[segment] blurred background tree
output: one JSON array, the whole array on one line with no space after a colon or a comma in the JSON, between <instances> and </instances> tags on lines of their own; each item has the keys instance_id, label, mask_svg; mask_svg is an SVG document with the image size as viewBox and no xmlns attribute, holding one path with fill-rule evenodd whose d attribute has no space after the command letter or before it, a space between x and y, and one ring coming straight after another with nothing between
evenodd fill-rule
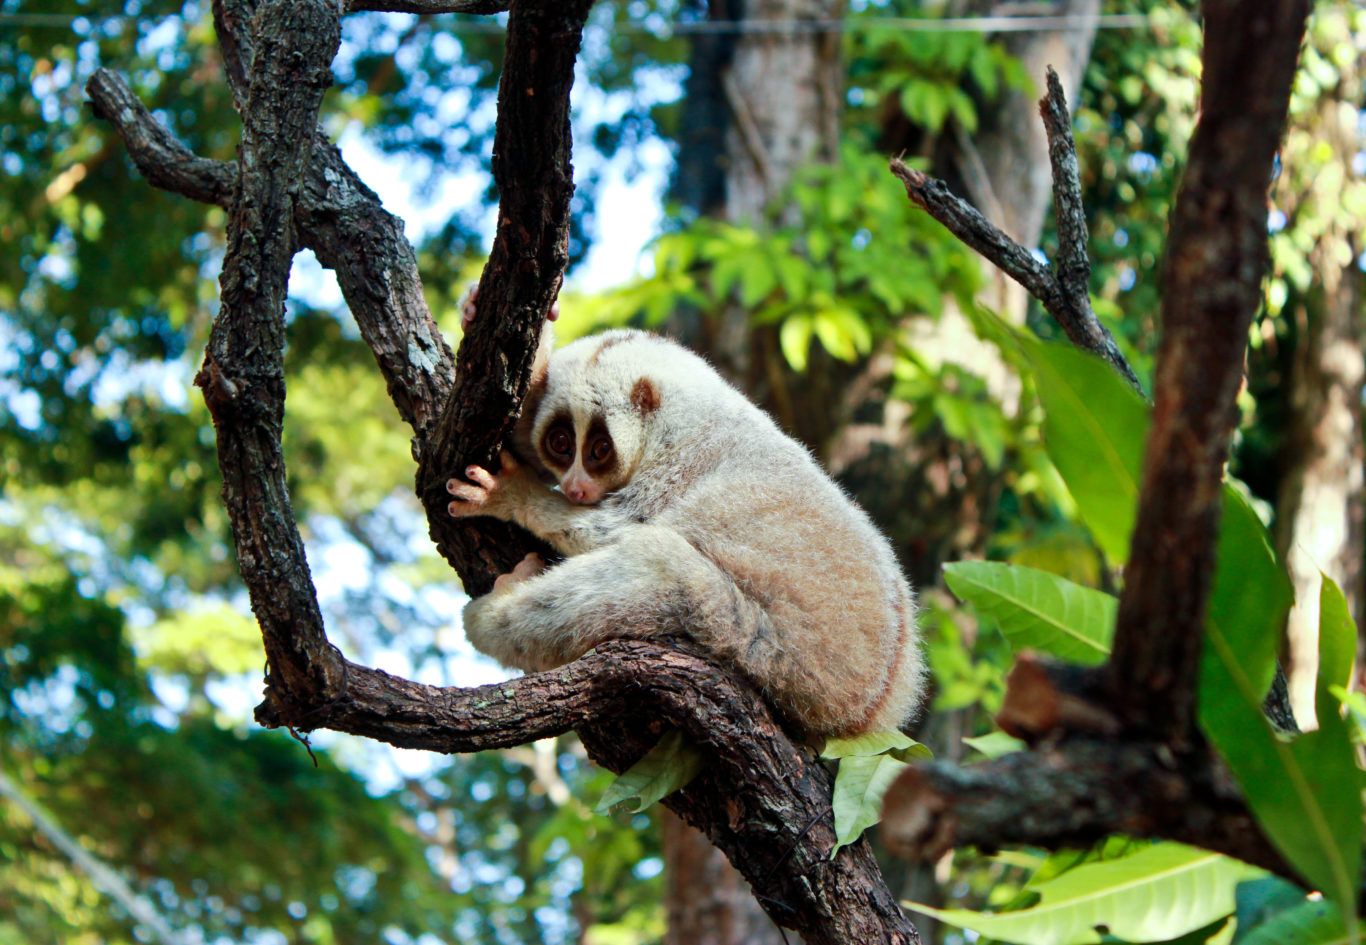
<instances>
[{"instance_id":1,"label":"blurred background tree","mask_svg":"<svg viewBox=\"0 0 1366 945\"><path fill-rule=\"evenodd\" d=\"M239 128L220 71L207 4L169 1L0 0L0 688L0 772L193 941L703 941L777 939L742 887L673 823L663 848L647 816L602 818L589 812L604 780L570 741L445 760L321 734L312 752L250 722L262 657L228 542L206 409L190 385L215 308L223 213L149 188L83 102L83 81L98 64L121 70L157 115L196 153L231 160ZM1013 353L982 327L984 310L1053 335L1039 309L909 205L884 160L901 152L963 193L1025 245L1051 250L1046 163L1034 102L1045 62L1060 69L1072 101L1092 234L1095 306L1145 378L1155 343L1156 273L1168 213L1198 105L1199 28L1187 8L1141 0L1065 0L1047 12L1080 18L1061 30L983 28L993 3L603 0L585 36L576 122L578 189L562 335L628 322L667 327L707 353L819 455L892 536L922 595L936 693L919 736L951 759L999 703L1006 647L940 588L941 564L970 556L1026 563L1100 587L1116 580L1040 447L1038 405ZM1276 263L1255 337L1235 465L1299 576L1327 570L1360 606L1363 160L1360 105L1366 13L1325 5L1314 17L1269 214ZM292 490L330 626L351 657L432 682L464 685L499 678L462 640L456 582L426 542L401 425L328 276L301 264L290 309L288 456ZM477 271L492 222L487 166L502 38L494 21L454 16L349 16L323 120L360 173L409 224L434 313L453 336L459 295ZM150 932L98 889L17 804L0 807L0 942L143 941ZM889 879L922 903L1009 898L1012 867L961 856L928 875L890 867ZM1312 678L1314 613L1291 617L1291 678ZM656 239L641 260L636 235L652 226Z\"/></svg>"}]
</instances>

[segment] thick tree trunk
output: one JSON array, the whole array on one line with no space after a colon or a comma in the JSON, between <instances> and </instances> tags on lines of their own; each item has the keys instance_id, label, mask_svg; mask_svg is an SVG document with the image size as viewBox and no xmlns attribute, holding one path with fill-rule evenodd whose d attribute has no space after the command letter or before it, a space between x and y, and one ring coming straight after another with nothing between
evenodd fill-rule
<instances>
[{"instance_id":1,"label":"thick tree trunk","mask_svg":"<svg viewBox=\"0 0 1366 945\"><path fill-rule=\"evenodd\" d=\"M1296 604L1288 617L1286 655L1292 707L1301 727L1312 727L1317 667L1320 572L1336 581L1347 596L1354 613L1358 610L1362 572L1362 498L1363 476L1362 419L1363 354L1360 324L1360 272L1353 266L1343 268L1322 259L1315 269L1323 275L1322 296L1298 313L1301 331L1291 376L1290 465L1282 484L1278 513L1277 543L1295 584Z\"/></svg>"},{"instance_id":2,"label":"thick tree trunk","mask_svg":"<svg viewBox=\"0 0 1366 945\"><path fill-rule=\"evenodd\" d=\"M672 192L699 214L762 227L766 212L801 166L836 154L841 81L839 32L757 30L696 38L691 58L679 161ZM756 902L745 881L705 836L666 814L662 838L666 872L667 945L756 945L781 942L778 930ZM683 313L675 326L686 342L708 354L723 372L760 400L772 405L769 365L777 355L773 339L753 332L746 312L735 306L720 318L703 323ZM842 17L844 0L707 0L712 21L828 21Z\"/></svg>"},{"instance_id":3,"label":"thick tree trunk","mask_svg":"<svg viewBox=\"0 0 1366 945\"><path fill-rule=\"evenodd\" d=\"M706 836L665 809L661 814L661 843L665 865L665 901L667 926L663 945L745 945L782 940L774 924L758 906L750 886Z\"/></svg>"}]
</instances>

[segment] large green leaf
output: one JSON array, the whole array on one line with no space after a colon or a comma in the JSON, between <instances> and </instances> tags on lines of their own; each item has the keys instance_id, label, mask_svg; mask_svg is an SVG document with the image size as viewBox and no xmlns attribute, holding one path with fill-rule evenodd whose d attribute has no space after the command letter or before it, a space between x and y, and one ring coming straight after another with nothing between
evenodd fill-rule
<instances>
[{"instance_id":1,"label":"large green leaf","mask_svg":"<svg viewBox=\"0 0 1366 945\"><path fill-rule=\"evenodd\" d=\"M1015 912L990 914L963 910L943 910L908 902L906 907L993 938L1022 945L1086 945L1103 942L1102 931L1115 938L1139 943L1168 940L1202 927L1234 911L1236 883L1262 872L1230 858L1170 842L1147 847L1128 857L1085 864L1030 889L1041 896L1036 906Z\"/></svg>"},{"instance_id":2,"label":"large green leaf","mask_svg":"<svg viewBox=\"0 0 1366 945\"><path fill-rule=\"evenodd\" d=\"M1251 930L1248 934L1238 940L1238 945L1353 945L1361 940L1362 929L1349 930L1341 912L1335 904L1326 900L1308 901L1279 913Z\"/></svg>"},{"instance_id":3,"label":"large green leaf","mask_svg":"<svg viewBox=\"0 0 1366 945\"><path fill-rule=\"evenodd\" d=\"M1001 731L994 731L978 737L966 737L962 739L963 743L980 753L988 759L993 759L1027 748L1026 743Z\"/></svg>"},{"instance_id":4,"label":"large green leaf","mask_svg":"<svg viewBox=\"0 0 1366 945\"><path fill-rule=\"evenodd\" d=\"M1050 573L1030 568L994 562L967 561L948 564L944 568L947 584L956 595L973 606L978 612L995 620L1014 649L1034 648L1070 661L1090 665L1100 664L1109 653L1117 608L1117 600L1108 594L1078 585Z\"/></svg>"},{"instance_id":5,"label":"large green leaf","mask_svg":"<svg viewBox=\"0 0 1366 945\"><path fill-rule=\"evenodd\" d=\"M1224 488L1216 566L1209 599L1206 636L1221 635L1229 640L1259 704L1271 685L1286 613L1293 602L1293 589L1285 569L1271 548L1268 531L1240 491L1227 483ZM1205 694L1210 661L1217 658L1214 646L1206 645L1201 675L1201 693ZM1232 693L1209 691L1216 698L1225 698Z\"/></svg>"},{"instance_id":6,"label":"large green leaf","mask_svg":"<svg viewBox=\"0 0 1366 945\"><path fill-rule=\"evenodd\" d=\"M1244 657L1247 651L1257 649L1258 640L1246 637L1263 633L1262 628L1210 620L1206 633L1207 655L1203 663L1199 709L1200 725L1239 783L1259 823L1282 854L1321 892L1353 910L1362 857L1362 808L1358 775L1347 722L1340 716L1340 706L1328 690L1343 679L1343 654L1355 645L1356 633L1337 586L1325 577L1321 597L1321 672L1318 691L1320 729L1287 741L1276 735L1260 710L1265 688L1258 676L1260 666L1250 665L1258 656Z\"/></svg>"},{"instance_id":7,"label":"large green leaf","mask_svg":"<svg viewBox=\"0 0 1366 945\"><path fill-rule=\"evenodd\" d=\"M1068 346L1050 344L1022 334L1022 346L1033 367L1036 386L1045 411L1043 432L1046 448L1076 502L1081 517L1108 558L1117 565L1127 560L1140 484L1142 456L1149 422L1149 407L1105 362Z\"/></svg>"}]
</instances>

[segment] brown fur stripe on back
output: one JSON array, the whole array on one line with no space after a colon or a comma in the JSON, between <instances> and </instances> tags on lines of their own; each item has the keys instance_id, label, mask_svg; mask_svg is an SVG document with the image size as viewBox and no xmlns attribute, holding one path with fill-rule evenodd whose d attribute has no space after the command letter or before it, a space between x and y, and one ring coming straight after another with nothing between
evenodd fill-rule
<instances>
[{"instance_id":1,"label":"brown fur stripe on back","mask_svg":"<svg viewBox=\"0 0 1366 945\"><path fill-rule=\"evenodd\" d=\"M608 338L602 342L599 346L589 357L585 363L589 366L595 365L603 353L609 348L632 339L630 334L625 334Z\"/></svg>"}]
</instances>

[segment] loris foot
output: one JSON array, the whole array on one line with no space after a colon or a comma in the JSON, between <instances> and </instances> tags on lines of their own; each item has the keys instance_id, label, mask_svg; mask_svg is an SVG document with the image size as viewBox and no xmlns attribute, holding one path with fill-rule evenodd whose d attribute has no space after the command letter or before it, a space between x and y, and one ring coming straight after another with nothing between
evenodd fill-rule
<instances>
[{"instance_id":1,"label":"loris foot","mask_svg":"<svg viewBox=\"0 0 1366 945\"><path fill-rule=\"evenodd\" d=\"M514 568L510 573L500 575L495 579L494 586L495 591L529 579L538 575L545 570L546 564L543 558L538 554L533 552L526 555Z\"/></svg>"}]
</instances>

